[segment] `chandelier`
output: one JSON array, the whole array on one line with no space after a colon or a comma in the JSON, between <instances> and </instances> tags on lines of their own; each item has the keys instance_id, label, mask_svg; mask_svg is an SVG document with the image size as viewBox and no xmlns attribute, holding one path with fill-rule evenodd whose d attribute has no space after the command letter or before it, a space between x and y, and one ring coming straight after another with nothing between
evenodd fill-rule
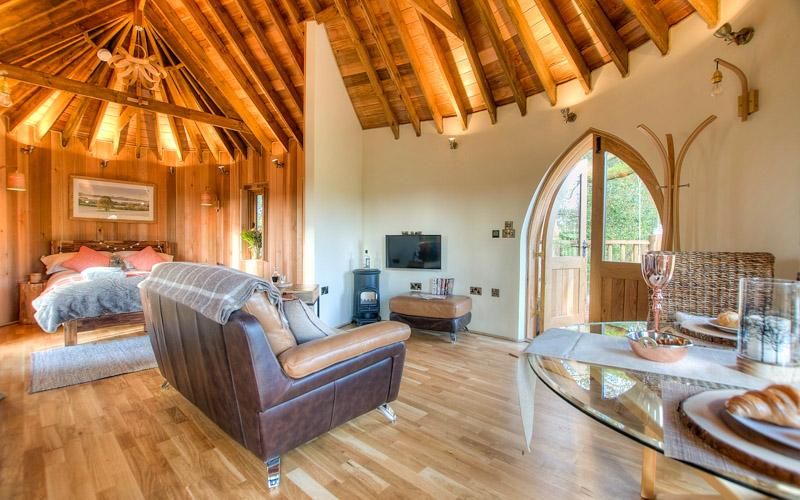
<instances>
[{"instance_id":1,"label":"chandelier","mask_svg":"<svg viewBox=\"0 0 800 500\"><path fill-rule=\"evenodd\" d=\"M166 72L162 65L158 63L155 55L148 55L143 38L143 27L138 25L133 28L135 40L132 54L120 46L113 53L104 47L97 51L97 55L100 60L108 63L109 67L117 71L118 78L126 88L134 85L152 91L156 90L161 80L167 76Z\"/></svg>"}]
</instances>

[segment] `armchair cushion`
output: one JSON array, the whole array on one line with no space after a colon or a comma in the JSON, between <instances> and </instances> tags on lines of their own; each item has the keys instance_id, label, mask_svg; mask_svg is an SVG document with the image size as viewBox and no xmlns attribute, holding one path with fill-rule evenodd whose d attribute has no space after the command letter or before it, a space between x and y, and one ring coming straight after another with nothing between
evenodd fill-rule
<instances>
[{"instance_id":1,"label":"armchair cushion","mask_svg":"<svg viewBox=\"0 0 800 500\"><path fill-rule=\"evenodd\" d=\"M269 344L276 357L288 349L297 346L294 335L283 325L277 307L271 303L265 293L260 292L252 295L247 301L242 308L243 311L255 317L261 325L266 335Z\"/></svg>"},{"instance_id":2,"label":"armchair cushion","mask_svg":"<svg viewBox=\"0 0 800 500\"><path fill-rule=\"evenodd\" d=\"M339 333L339 330L331 328L320 320L316 315L305 303L298 299L284 301L284 310L289 326L297 344L303 344L310 341L327 337Z\"/></svg>"},{"instance_id":3,"label":"armchair cushion","mask_svg":"<svg viewBox=\"0 0 800 500\"><path fill-rule=\"evenodd\" d=\"M392 321L385 321L371 324L304 343L286 350L278 357L285 373L293 379L300 379L340 362L351 359L376 349L407 340L410 335L410 328L404 324Z\"/></svg>"}]
</instances>

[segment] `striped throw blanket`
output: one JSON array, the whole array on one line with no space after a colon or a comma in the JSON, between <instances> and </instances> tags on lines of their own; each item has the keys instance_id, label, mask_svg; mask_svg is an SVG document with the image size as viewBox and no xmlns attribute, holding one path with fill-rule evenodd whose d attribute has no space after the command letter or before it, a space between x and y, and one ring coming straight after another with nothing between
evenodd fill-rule
<instances>
[{"instance_id":1,"label":"striped throw blanket","mask_svg":"<svg viewBox=\"0 0 800 500\"><path fill-rule=\"evenodd\" d=\"M241 308L248 299L256 292L266 292L271 303L277 306L285 323L280 290L270 282L256 276L222 266L180 262L166 262L155 265L150 276L138 285L140 289L153 292L191 308L219 324L225 324L233 312Z\"/></svg>"}]
</instances>

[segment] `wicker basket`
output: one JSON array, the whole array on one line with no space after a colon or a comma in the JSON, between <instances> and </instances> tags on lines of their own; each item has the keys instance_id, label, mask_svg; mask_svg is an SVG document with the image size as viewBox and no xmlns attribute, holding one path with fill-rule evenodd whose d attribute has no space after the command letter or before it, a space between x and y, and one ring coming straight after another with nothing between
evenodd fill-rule
<instances>
[{"instance_id":1,"label":"wicker basket","mask_svg":"<svg viewBox=\"0 0 800 500\"><path fill-rule=\"evenodd\" d=\"M675 268L672 281L664 290L662 321L673 321L677 311L698 315L714 317L727 310L738 310L739 279L746 277L757 277L770 278L774 277L774 257L771 253L723 252L651 252L662 254L671 254L675 256ZM652 297L651 295L649 312L648 319L652 317Z\"/></svg>"}]
</instances>

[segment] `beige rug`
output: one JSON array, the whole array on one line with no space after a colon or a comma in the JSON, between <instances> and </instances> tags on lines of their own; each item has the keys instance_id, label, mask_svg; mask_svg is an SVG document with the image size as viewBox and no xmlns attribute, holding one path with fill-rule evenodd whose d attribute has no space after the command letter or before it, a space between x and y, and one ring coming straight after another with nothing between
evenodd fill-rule
<instances>
[{"instance_id":1,"label":"beige rug","mask_svg":"<svg viewBox=\"0 0 800 500\"><path fill-rule=\"evenodd\" d=\"M96 342L35 352L31 356L32 365L30 391L33 393L92 381L123 374L158 367L148 335L137 337Z\"/></svg>"}]
</instances>

